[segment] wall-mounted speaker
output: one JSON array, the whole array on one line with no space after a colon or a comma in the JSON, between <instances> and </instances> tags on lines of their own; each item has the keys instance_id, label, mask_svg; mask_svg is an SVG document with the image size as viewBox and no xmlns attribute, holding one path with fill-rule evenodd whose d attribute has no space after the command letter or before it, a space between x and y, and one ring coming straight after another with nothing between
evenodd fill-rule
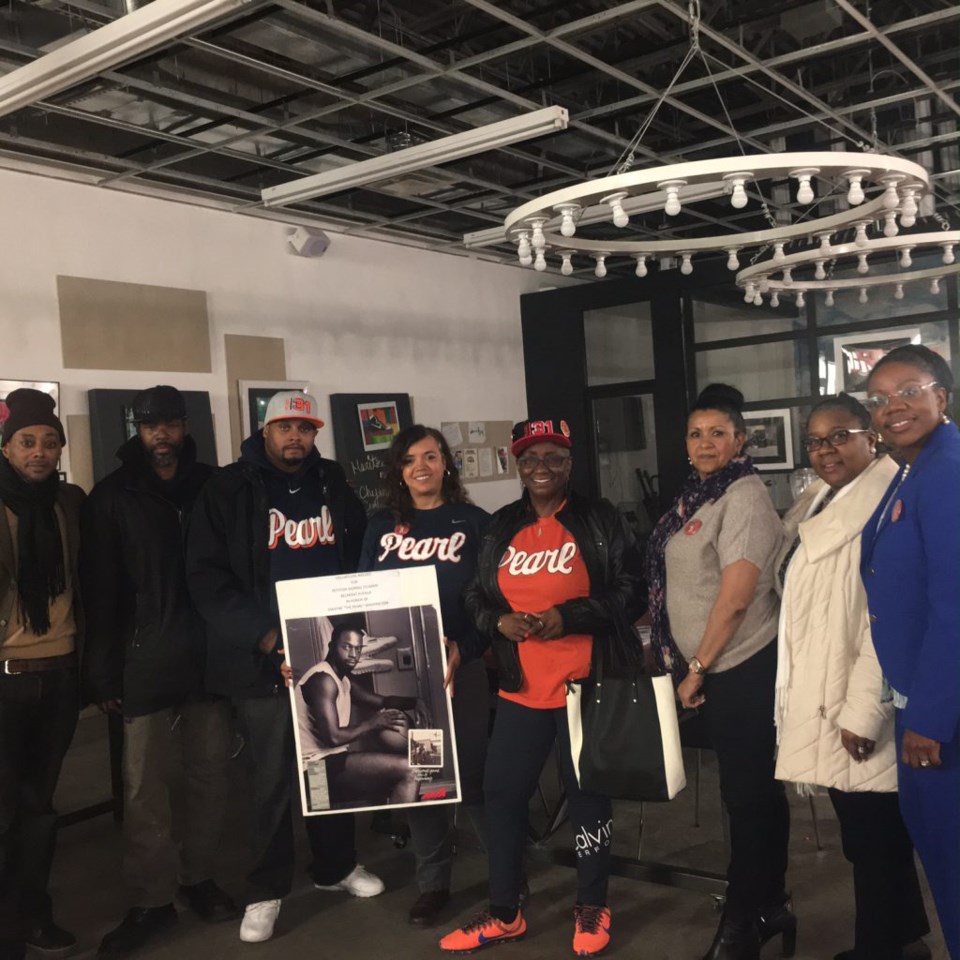
<instances>
[{"instance_id":1,"label":"wall-mounted speaker","mask_svg":"<svg viewBox=\"0 0 960 960\"><path fill-rule=\"evenodd\" d=\"M314 258L322 257L330 245L330 239L322 230L299 226L287 237L292 251L298 256Z\"/></svg>"}]
</instances>

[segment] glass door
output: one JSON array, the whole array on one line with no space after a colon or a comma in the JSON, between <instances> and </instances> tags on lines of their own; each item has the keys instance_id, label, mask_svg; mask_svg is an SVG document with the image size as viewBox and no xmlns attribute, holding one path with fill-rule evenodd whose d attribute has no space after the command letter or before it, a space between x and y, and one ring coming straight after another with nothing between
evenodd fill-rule
<instances>
[{"instance_id":1,"label":"glass door","mask_svg":"<svg viewBox=\"0 0 960 960\"><path fill-rule=\"evenodd\" d=\"M652 392L630 392L625 394L594 397L592 401L595 467L599 493L614 504L627 520L639 540L644 543L660 516L658 462L654 397Z\"/></svg>"}]
</instances>

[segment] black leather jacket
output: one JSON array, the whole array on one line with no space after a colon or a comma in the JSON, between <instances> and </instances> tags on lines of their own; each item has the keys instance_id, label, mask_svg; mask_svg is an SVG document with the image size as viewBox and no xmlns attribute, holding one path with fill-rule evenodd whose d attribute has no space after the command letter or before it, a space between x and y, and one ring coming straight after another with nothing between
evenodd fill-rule
<instances>
[{"instance_id":1,"label":"black leather jacket","mask_svg":"<svg viewBox=\"0 0 960 960\"><path fill-rule=\"evenodd\" d=\"M642 574L642 556L632 532L614 506L607 500L591 500L572 492L556 518L574 537L587 568L591 588L589 597L572 599L557 605L567 634L588 634L597 638L617 630L618 624L631 623L646 611L646 590ZM485 533L479 555L477 573L465 596L466 608L484 641L492 644L499 662L501 689L513 693L522 687L523 676L516 644L500 635L496 626L499 617L512 611L498 585L499 564L513 537L524 527L537 520L525 494L523 498L502 508L495 513ZM464 651L472 655L479 651Z\"/></svg>"}]
</instances>

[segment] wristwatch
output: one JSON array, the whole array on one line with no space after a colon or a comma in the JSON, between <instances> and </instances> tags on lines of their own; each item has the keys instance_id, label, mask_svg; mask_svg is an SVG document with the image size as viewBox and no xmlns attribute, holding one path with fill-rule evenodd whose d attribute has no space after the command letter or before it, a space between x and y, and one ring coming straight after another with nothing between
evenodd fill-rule
<instances>
[{"instance_id":1,"label":"wristwatch","mask_svg":"<svg viewBox=\"0 0 960 960\"><path fill-rule=\"evenodd\" d=\"M702 675L706 673L707 669L697 657L694 657L689 660L688 665L689 671L698 675Z\"/></svg>"}]
</instances>

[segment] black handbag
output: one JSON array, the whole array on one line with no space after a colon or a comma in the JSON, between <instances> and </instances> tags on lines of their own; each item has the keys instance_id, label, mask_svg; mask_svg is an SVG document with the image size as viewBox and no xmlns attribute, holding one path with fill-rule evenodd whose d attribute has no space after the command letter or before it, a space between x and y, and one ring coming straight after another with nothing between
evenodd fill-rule
<instances>
[{"instance_id":1,"label":"black handbag","mask_svg":"<svg viewBox=\"0 0 960 960\"><path fill-rule=\"evenodd\" d=\"M573 765L581 790L620 799L650 801L672 800L686 784L680 739L677 707L672 678L668 675L654 677L641 666L610 673L604 666L609 650L603 650L595 660L592 675L582 680L568 681L566 703ZM614 647L622 643L620 637L613 639Z\"/></svg>"}]
</instances>

